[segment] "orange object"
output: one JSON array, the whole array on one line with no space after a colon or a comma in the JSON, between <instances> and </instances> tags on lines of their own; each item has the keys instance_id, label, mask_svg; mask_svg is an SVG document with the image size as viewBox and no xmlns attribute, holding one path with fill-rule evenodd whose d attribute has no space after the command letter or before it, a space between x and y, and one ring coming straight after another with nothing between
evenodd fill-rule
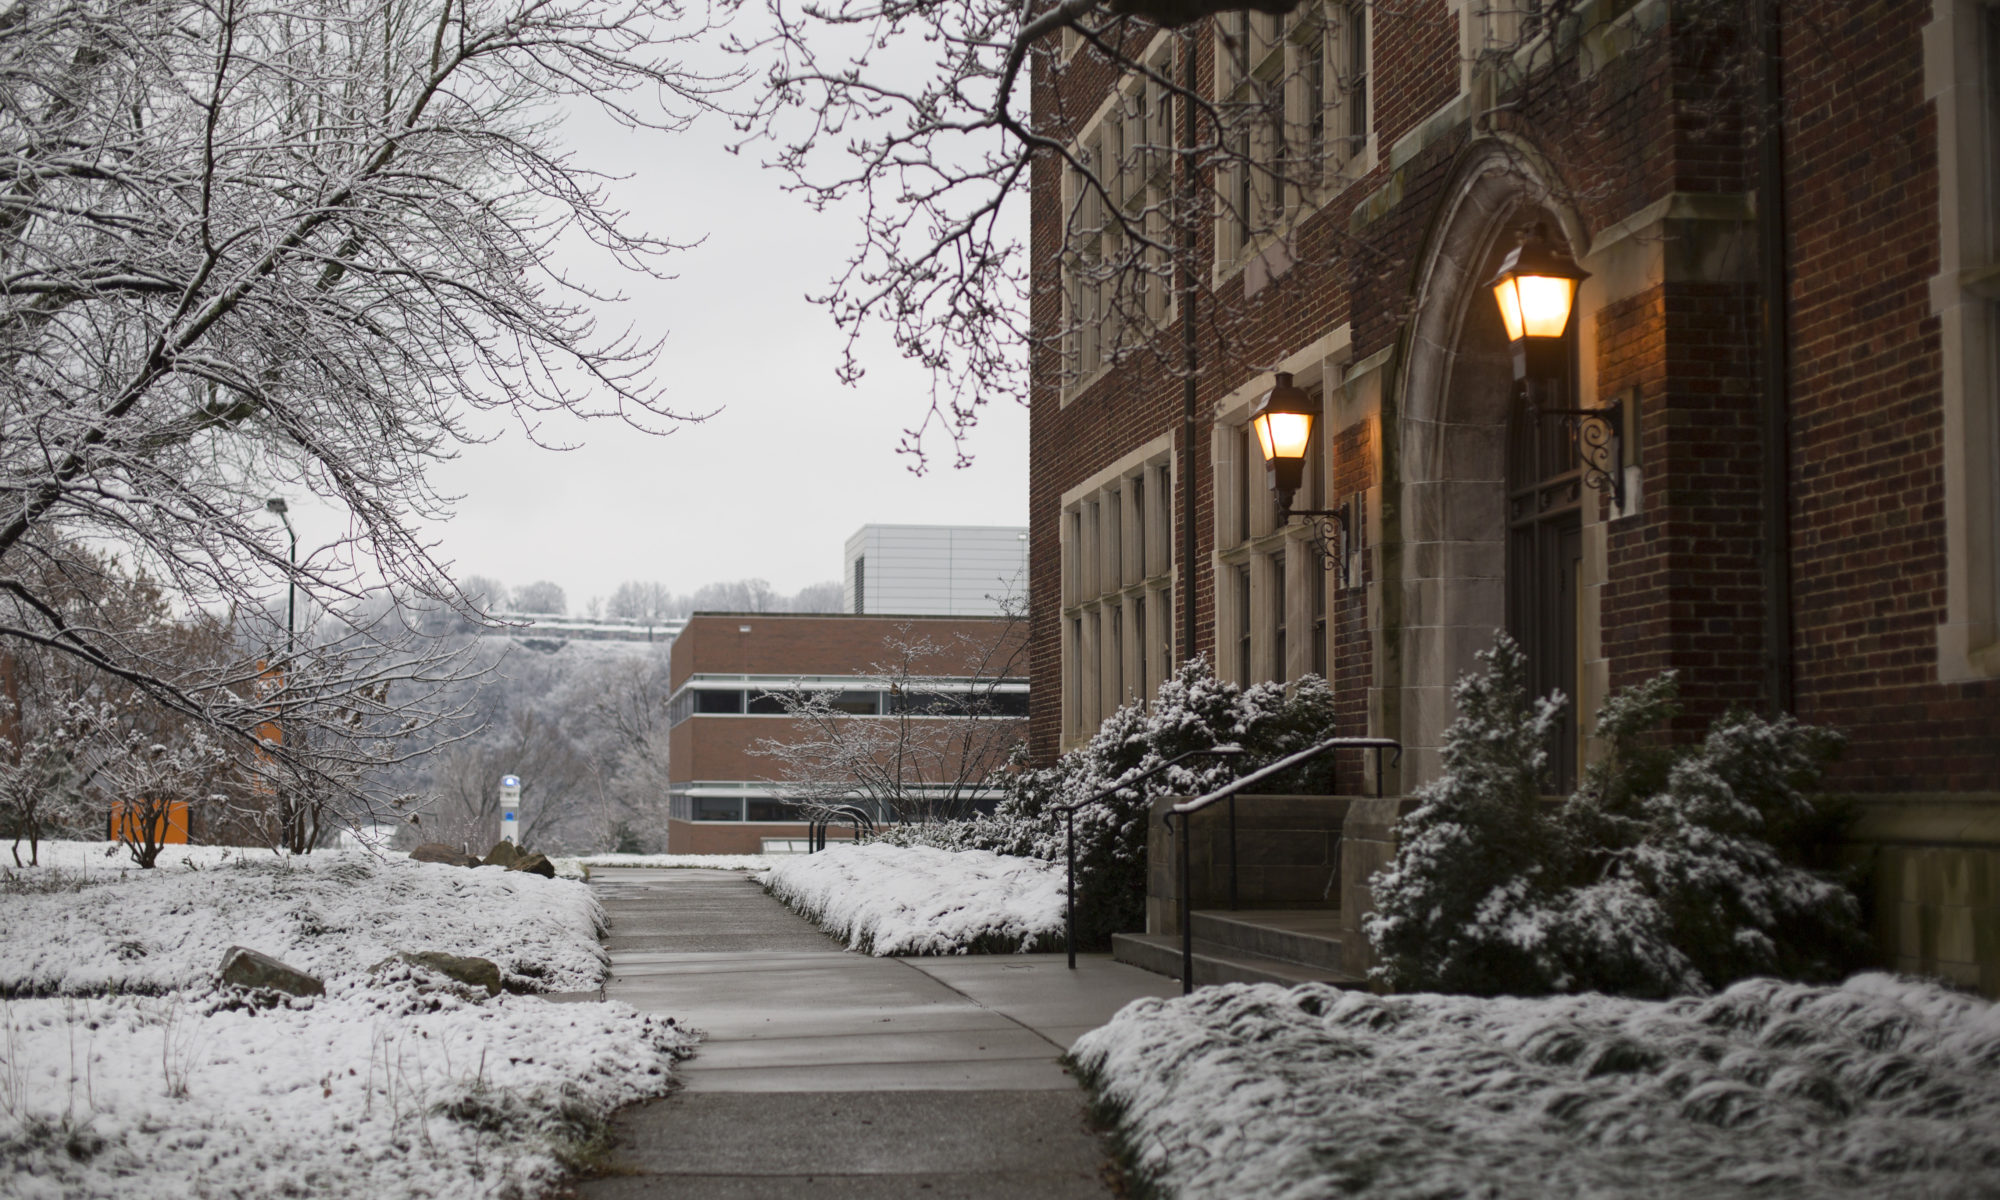
<instances>
[{"instance_id":1,"label":"orange object","mask_svg":"<svg viewBox=\"0 0 2000 1200\"><path fill-rule=\"evenodd\" d=\"M164 813L149 805L134 805L129 814L123 801L112 804L110 818L111 841L142 842L143 824L149 810L153 812L157 844L185 844L189 843L188 824L188 804L183 801L169 802Z\"/></svg>"}]
</instances>

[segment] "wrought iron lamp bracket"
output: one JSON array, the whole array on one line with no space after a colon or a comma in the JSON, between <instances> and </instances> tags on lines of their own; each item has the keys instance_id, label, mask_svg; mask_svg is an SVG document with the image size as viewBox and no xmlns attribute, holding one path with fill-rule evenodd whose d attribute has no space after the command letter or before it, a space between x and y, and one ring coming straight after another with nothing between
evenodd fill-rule
<instances>
[{"instance_id":1,"label":"wrought iron lamp bracket","mask_svg":"<svg viewBox=\"0 0 2000 1200\"><path fill-rule=\"evenodd\" d=\"M1596 408L1582 409L1538 408L1538 415L1559 417L1563 419L1582 465L1584 483L1596 491L1609 493L1618 511L1622 513L1626 506L1626 494L1621 424L1623 414L1621 405L1614 402Z\"/></svg>"},{"instance_id":2,"label":"wrought iron lamp bracket","mask_svg":"<svg viewBox=\"0 0 2000 1200\"><path fill-rule=\"evenodd\" d=\"M1348 509L1344 507L1328 510L1309 510L1285 509L1280 514L1280 525L1287 524L1292 517L1306 518L1309 532L1308 543L1320 561L1322 569L1336 570L1341 589L1349 587L1348 559L1351 542L1350 519Z\"/></svg>"}]
</instances>

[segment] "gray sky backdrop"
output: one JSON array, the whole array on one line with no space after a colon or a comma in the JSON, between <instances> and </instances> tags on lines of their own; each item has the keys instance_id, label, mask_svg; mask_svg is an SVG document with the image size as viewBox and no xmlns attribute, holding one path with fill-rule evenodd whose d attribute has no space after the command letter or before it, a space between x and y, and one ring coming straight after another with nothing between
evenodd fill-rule
<instances>
[{"instance_id":1,"label":"gray sky backdrop","mask_svg":"<svg viewBox=\"0 0 2000 1200\"><path fill-rule=\"evenodd\" d=\"M603 317L605 326L669 334L660 365L674 407L692 412L722 406L716 417L655 438L613 422L549 423L543 441L583 443L566 453L542 449L499 421L488 421L498 440L469 448L433 476L442 493L460 496L455 518L430 530L456 578L479 573L512 586L546 577L565 587L572 613L626 579L657 580L686 593L707 582L762 576L782 593L839 576L844 539L864 523L1026 524L1026 410L1007 402L986 409L972 442L975 466L954 471L948 441L937 441L928 474L916 478L895 446L927 406L928 379L876 338L861 386L846 388L834 376L842 337L826 313L803 298L824 288L853 241L851 216L812 212L751 155L726 154L727 127L707 120L677 138L638 134L594 117L570 119L567 132L584 163L631 177L615 185L614 200L650 233L701 244L672 258L673 281L613 276L593 266L584 277L632 298Z\"/></svg>"}]
</instances>

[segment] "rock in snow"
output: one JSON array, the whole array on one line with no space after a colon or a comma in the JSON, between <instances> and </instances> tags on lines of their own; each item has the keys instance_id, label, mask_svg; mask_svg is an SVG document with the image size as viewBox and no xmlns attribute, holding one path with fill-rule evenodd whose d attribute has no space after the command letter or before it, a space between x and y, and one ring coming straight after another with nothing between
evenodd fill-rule
<instances>
[{"instance_id":1,"label":"rock in snow","mask_svg":"<svg viewBox=\"0 0 2000 1200\"><path fill-rule=\"evenodd\" d=\"M553 879L556 873L553 865L547 857L539 853L528 853L518 857L508 866L507 870L542 876L540 877Z\"/></svg>"},{"instance_id":2,"label":"rock in snow","mask_svg":"<svg viewBox=\"0 0 2000 1200\"><path fill-rule=\"evenodd\" d=\"M416 847L409 855L411 861L426 863L436 863L455 866L472 867L482 865L478 858L465 853L456 847L440 843L426 843Z\"/></svg>"},{"instance_id":3,"label":"rock in snow","mask_svg":"<svg viewBox=\"0 0 2000 1200\"><path fill-rule=\"evenodd\" d=\"M385 969L399 963L423 969L474 988L483 989L489 997L499 994L504 988L498 966L488 959L474 956L460 956L432 951L404 952L382 961L369 968L370 974L379 974Z\"/></svg>"},{"instance_id":4,"label":"rock in snow","mask_svg":"<svg viewBox=\"0 0 2000 1200\"><path fill-rule=\"evenodd\" d=\"M223 984L246 989L269 989L295 996L324 995L325 987L321 979L290 966L268 955L240 946L232 946L224 953L218 980Z\"/></svg>"}]
</instances>

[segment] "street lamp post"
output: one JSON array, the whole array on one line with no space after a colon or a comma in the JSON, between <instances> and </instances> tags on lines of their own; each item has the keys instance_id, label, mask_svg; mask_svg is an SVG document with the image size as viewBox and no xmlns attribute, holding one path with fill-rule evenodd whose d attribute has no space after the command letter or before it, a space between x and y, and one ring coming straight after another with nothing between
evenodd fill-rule
<instances>
[{"instance_id":1,"label":"street lamp post","mask_svg":"<svg viewBox=\"0 0 2000 1200\"><path fill-rule=\"evenodd\" d=\"M297 541L295 529L289 519L287 502L281 498L270 498L265 505L267 511L279 516L285 527L289 538L288 570L287 625L286 655L288 662L294 652L294 628L296 585L296 551Z\"/></svg>"}]
</instances>

